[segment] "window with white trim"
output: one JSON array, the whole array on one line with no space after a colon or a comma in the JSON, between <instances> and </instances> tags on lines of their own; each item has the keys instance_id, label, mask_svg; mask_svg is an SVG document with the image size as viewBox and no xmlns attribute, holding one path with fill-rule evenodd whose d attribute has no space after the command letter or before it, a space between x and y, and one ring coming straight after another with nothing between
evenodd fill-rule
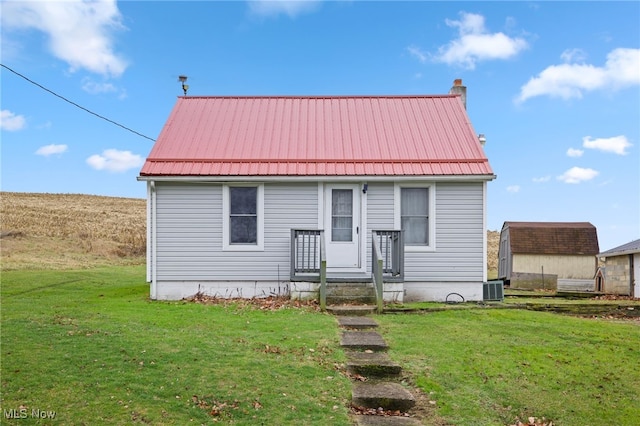
<instances>
[{"instance_id":1,"label":"window with white trim","mask_svg":"<svg viewBox=\"0 0 640 426\"><path fill-rule=\"evenodd\" d=\"M225 185L223 188L223 213L224 217L223 236L223 249L231 251L263 250L263 185Z\"/></svg>"},{"instance_id":2,"label":"window with white trim","mask_svg":"<svg viewBox=\"0 0 640 426\"><path fill-rule=\"evenodd\" d=\"M402 229L405 247L408 251L429 251L435 248L435 240L434 235L435 229L434 214L434 196L435 188L433 184L404 184L395 186L396 209L394 222L397 229Z\"/></svg>"},{"instance_id":3,"label":"window with white trim","mask_svg":"<svg viewBox=\"0 0 640 426\"><path fill-rule=\"evenodd\" d=\"M401 188L401 228L404 232L404 240L406 245L429 246L429 188Z\"/></svg>"}]
</instances>

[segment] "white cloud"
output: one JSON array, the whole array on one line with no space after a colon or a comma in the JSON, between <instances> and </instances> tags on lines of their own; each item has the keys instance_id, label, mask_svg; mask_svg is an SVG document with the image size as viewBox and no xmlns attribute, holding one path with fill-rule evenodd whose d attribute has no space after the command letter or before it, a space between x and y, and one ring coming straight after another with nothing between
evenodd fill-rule
<instances>
[{"instance_id":1,"label":"white cloud","mask_svg":"<svg viewBox=\"0 0 640 426\"><path fill-rule=\"evenodd\" d=\"M419 62L424 63L427 61L427 55L418 47L413 45L406 48L409 53L419 61Z\"/></svg>"},{"instance_id":2,"label":"white cloud","mask_svg":"<svg viewBox=\"0 0 640 426\"><path fill-rule=\"evenodd\" d=\"M111 83L105 82L96 82L89 78L84 78L82 82L82 89L86 92L93 95L118 92L117 98L121 100L126 98L127 94L126 90L117 87Z\"/></svg>"},{"instance_id":3,"label":"white cloud","mask_svg":"<svg viewBox=\"0 0 640 426\"><path fill-rule=\"evenodd\" d=\"M68 63L72 72L81 69L108 76L119 76L125 71L127 64L125 60L114 52L114 31L125 29L121 22L121 15L114 0L98 0L92 1L69 0L65 1L39 1L21 2L7 1L2 3L2 21L3 29L34 29L42 32L48 36L48 46L54 56Z\"/></svg>"},{"instance_id":4,"label":"white cloud","mask_svg":"<svg viewBox=\"0 0 640 426\"><path fill-rule=\"evenodd\" d=\"M113 84L104 82L100 83L95 82L90 79L84 78L82 84L82 89L86 92L92 94L96 94L113 92L117 91L116 87Z\"/></svg>"},{"instance_id":5,"label":"white cloud","mask_svg":"<svg viewBox=\"0 0 640 426\"><path fill-rule=\"evenodd\" d=\"M588 168L573 167L565 172L562 176L558 176L558 180L568 183L573 184L577 184L581 182L590 180L597 176L599 173L598 171Z\"/></svg>"},{"instance_id":6,"label":"white cloud","mask_svg":"<svg viewBox=\"0 0 640 426\"><path fill-rule=\"evenodd\" d=\"M18 115L8 110L0 110L0 129L8 131L17 131L23 129L26 125L26 120L23 115Z\"/></svg>"},{"instance_id":7,"label":"white cloud","mask_svg":"<svg viewBox=\"0 0 640 426\"><path fill-rule=\"evenodd\" d=\"M507 186L506 191L512 193L518 193L520 190L521 189L519 185L509 185L511 186Z\"/></svg>"},{"instance_id":8,"label":"white cloud","mask_svg":"<svg viewBox=\"0 0 640 426\"><path fill-rule=\"evenodd\" d=\"M572 157L581 157L584 153L584 151L579 149L569 148L566 153L567 156Z\"/></svg>"},{"instance_id":9,"label":"white cloud","mask_svg":"<svg viewBox=\"0 0 640 426\"><path fill-rule=\"evenodd\" d=\"M250 12L256 15L270 17L274 17L281 14L285 14L292 18L304 13L309 13L315 11L319 6L321 2L320 0L254 0L248 2L249 6Z\"/></svg>"},{"instance_id":10,"label":"white cloud","mask_svg":"<svg viewBox=\"0 0 640 426\"><path fill-rule=\"evenodd\" d=\"M552 97L558 97L563 99L582 98L584 92L596 90L614 90L633 85L640 84L640 49L618 48L609 53L605 64L601 67L583 63L566 63L558 65L551 65L523 85L515 102L523 102L533 97L546 95ZM563 54L563 59L569 58L570 55Z\"/></svg>"},{"instance_id":11,"label":"white cloud","mask_svg":"<svg viewBox=\"0 0 640 426\"><path fill-rule=\"evenodd\" d=\"M438 53L435 57L436 61L446 63L450 65L459 65L469 69L475 69L476 63L484 60L509 59L528 47L528 43L523 38L513 38L501 32L489 33L484 24L484 16L476 14L461 12L459 21L446 19L447 25L458 29L459 37L448 44L439 48Z\"/></svg>"},{"instance_id":12,"label":"white cloud","mask_svg":"<svg viewBox=\"0 0 640 426\"><path fill-rule=\"evenodd\" d=\"M129 151L122 151L114 149L107 149L100 155L96 154L89 157L86 161L88 165L97 170L106 170L112 172L123 172L133 168L140 167L144 161L140 155L134 154Z\"/></svg>"},{"instance_id":13,"label":"white cloud","mask_svg":"<svg viewBox=\"0 0 640 426\"><path fill-rule=\"evenodd\" d=\"M64 144L51 144L44 146L40 147L35 153L37 155L41 155L46 157L55 154L61 154L67 151L68 146Z\"/></svg>"},{"instance_id":14,"label":"white cloud","mask_svg":"<svg viewBox=\"0 0 640 426\"><path fill-rule=\"evenodd\" d=\"M564 51L561 55L561 59L566 63L579 62L585 62L587 55L582 49L575 48L573 49L568 49Z\"/></svg>"},{"instance_id":15,"label":"white cloud","mask_svg":"<svg viewBox=\"0 0 640 426\"><path fill-rule=\"evenodd\" d=\"M544 176L542 177L536 177L531 180L535 183L542 183L550 181L551 177L552 176Z\"/></svg>"},{"instance_id":16,"label":"white cloud","mask_svg":"<svg viewBox=\"0 0 640 426\"><path fill-rule=\"evenodd\" d=\"M625 150L633 145L631 144L624 135L608 138L601 138L593 139L589 136L583 137L583 146L584 148L600 150L601 151L614 153L620 155L625 155L629 152Z\"/></svg>"}]
</instances>

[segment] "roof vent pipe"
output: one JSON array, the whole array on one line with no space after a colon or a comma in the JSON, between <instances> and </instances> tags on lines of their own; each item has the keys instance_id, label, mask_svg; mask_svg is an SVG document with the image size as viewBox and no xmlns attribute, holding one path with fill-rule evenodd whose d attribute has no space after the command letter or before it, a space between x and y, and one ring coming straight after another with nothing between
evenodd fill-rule
<instances>
[{"instance_id":1,"label":"roof vent pipe","mask_svg":"<svg viewBox=\"0 0 640 426\"><path fill-rule=\"evenodd\" d=\"M450 90L449 94L459 95L461 96L461 100L463 104L465 109L466 109L467 87L462 84L462 79L455 79L453 85L453 86Z\"/></svg>"}]
</instances>

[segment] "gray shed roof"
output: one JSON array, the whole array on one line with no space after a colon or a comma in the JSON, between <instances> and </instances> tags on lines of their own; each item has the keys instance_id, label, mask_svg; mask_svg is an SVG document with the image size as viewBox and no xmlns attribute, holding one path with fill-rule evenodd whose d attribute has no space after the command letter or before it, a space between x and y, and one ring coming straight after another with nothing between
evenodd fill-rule
<instances>
[{"instance_id":1,"label":"gray shed roof","mask_svg":"<svg viewBox=\"0 0 640 426\"><path fill-rule=\"evenodd\" d=\"M640 253L640 239L638 239L622 245L609 250L598 254L598 257L609 257L623 255L627 254Z\"/></svg>"}]
</instances>

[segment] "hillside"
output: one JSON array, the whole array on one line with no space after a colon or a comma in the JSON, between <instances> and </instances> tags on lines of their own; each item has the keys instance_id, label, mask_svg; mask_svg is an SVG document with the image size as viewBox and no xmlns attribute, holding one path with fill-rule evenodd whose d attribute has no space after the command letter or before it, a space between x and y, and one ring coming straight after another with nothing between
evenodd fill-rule
<instances>
[{"instance_id":1,"label":"hillside","mask_svg":"<svg viewBox=\"0 0 640 426\"><path fill-rule=\"evenodd\" d=\"M124 264L141 264L145 262L146 228L146 202L142 199L123 198L73 194L52 194L0 192L0 228L1 234L0 257L3 270L20 269L56 269L79 268ZM499 233L495 231L488 231L488 259L489 277L497 268L497 256Z\"/></svg>"},{"instance_id":2,"label":"hillside","mask_svg":"<svg viewBox=\"0 0 640 426\"><path fill-rule=\"evenodd\" d=\"M0 253L3 270L16 269L61 269L144 263L146 246L146 202L142 199L135 199L72 194L52 194L0 192L1 243Z\"/></svg>"}]
</instances>

